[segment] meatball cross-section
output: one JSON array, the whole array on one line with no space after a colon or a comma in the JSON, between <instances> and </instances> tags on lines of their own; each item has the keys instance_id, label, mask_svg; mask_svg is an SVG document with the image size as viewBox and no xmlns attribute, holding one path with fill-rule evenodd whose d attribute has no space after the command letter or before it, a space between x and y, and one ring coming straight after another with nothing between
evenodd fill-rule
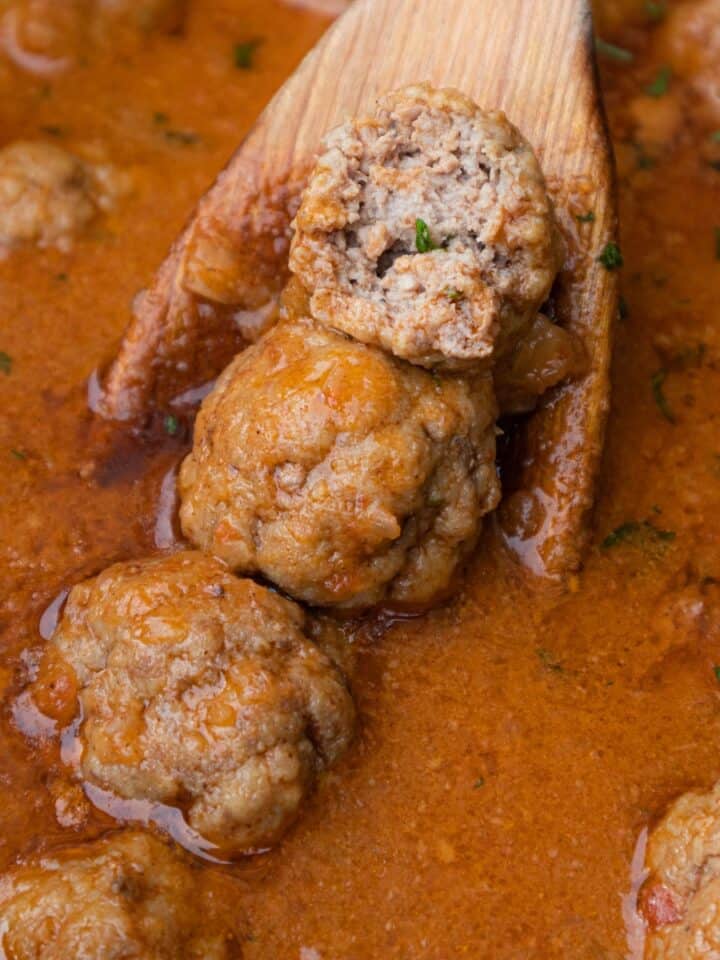
<instances>
[{"instance_id":1,"label":"meatball cross-section","mask_svg":"<svg viewBox=\"0 0 720 960\"><path fill-rule=\"evenodd\" d=\"M0 954L8 960L118 960L122 958L149 960L240 960L242 935L236 906L230 898L229 878L193 867L180 853L154 835L136 830L127 830L87 843L61 849L33 858L0 877Z\"/></svg>"},{"instance_id":2,"label":"meatball cross-section","mask_svg":"<svg viewBox=\"0 0 720 960\"><path fill-rule=\"evenodd\" d=\"M422 84L401 89L380 100L374 115L350 121L328 133L295 219L289 266L310 294L310 310L317 321L418 364L458 369L490 365L496 355L505 351L532 320L549 292L564 255L541 169L529 144L501 112L485 112L460 92Z\"/></svg>"},{"instance_id":3,"label":"meatball cross-section","mask_svg":"<svg viewBox=\"0 0 720 960\"><path fill-rule=\"evenodd\" d=\"M357 610L382 602L395 607L425 606L447 591L457 567L477 542L482 516L498 502L498 484L495 466L495 405L490 376L467 378L435 375L313 323L282 322L232 362L202 406L196 422L194 445L180 471L181 521L184 533L196 545L219 556L238 572L262 574L292 596L316 605Z\"/></svg>"},{"instance_id":4,"label":"meatball cross-section","mask_svg":"<svg viewBox=\"0 0 720 960\"><path fill-rule=\"evenodd\" d=\"M318 772L338 758L351 739L354 726L354 706L340 671L308 637L309 622L300 607L251 581L236 578L216 559L189 550L170 555L115 565L71 591L61 620L46 650L32 693L38 708L64 725L80 718L78 734L80 748L79 773L89 783L123 798L156 802L183 808L189 826L227 857L274 843L295 817Z\"/></svg>"}]
</instances>

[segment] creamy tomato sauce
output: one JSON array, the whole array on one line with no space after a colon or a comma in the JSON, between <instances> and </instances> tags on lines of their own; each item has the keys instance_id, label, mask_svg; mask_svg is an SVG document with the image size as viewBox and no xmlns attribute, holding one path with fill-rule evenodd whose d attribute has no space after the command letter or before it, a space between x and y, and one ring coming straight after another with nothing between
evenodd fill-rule
<instances>
[{"instance_id":1,"label":"creamy tomato sauce","mask_svg":"<svg viewBox=\"0 0 720 960\"><path fill-rule=\"evenodd\" d=\"M618 163L622 231L624 310L616 329L613 407L595 517L596 534L583 571L563 589L532 581L497 550L491 529L454 602L420 619L365 624L356 630L358 667L353 686L362 721L356 744L322 783L297 825L276 850L234 865L238 905L248 913L247 958L282 960L345 958L617 958L626 955L631 864L638 838L671 799L691 785L708 786L720 775L720 623L720 441L717 434L720 276L720 115L697 51L720 23L718 4L691 0L648 4L627 0L599 0L600 67ZM87 408L87 379L109 356L128 319L131 296L146 283L193 206L274 90L328 25L322 17L269 0L192 0L186 30L178 36L149 35L142 43L97 45L71 69L51 77L32 77L4 64L0 68L0 144L40 137L112 163L131 174L132 192L65 252L19 249L0 262L0 463L0 617L4 706L0 731L0 868L29 851L99 834L113 821L97 811L79 825L68 818L56 744L16 704L41 643L51 630L61 591L117 559L141 555L172 540L172 471L189 444L189 424L161 418L138 440L94 422ZM235 45L262 38L248 68L236 65Z\"/></svg>"}]
</instances>

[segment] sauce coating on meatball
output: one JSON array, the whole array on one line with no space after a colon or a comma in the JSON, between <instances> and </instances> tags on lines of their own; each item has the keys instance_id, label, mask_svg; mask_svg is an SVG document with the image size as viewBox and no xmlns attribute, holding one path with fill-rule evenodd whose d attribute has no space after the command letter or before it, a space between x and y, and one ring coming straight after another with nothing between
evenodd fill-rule
<instances>
[{"instance_id":1,"label":"sauce coating on meatball","mask_svg":"<svg viewBox=\"0 0 720 960\"><path fill-rule=\"evenodd\" d=\"M235 578L221 562L197 552L185 552L115 565L71 591L61 620L48 646L31 692L39 709L62 725L77 722L78 772L89 785L125 799L155 802L182 808L189 826L223 856L232 856L275 843L295 817L320 771L338 758L348 744L354 730L354 706L340 671L308 637L310 626L301 608L251 581Z\"/></svg>"}]
</instances>

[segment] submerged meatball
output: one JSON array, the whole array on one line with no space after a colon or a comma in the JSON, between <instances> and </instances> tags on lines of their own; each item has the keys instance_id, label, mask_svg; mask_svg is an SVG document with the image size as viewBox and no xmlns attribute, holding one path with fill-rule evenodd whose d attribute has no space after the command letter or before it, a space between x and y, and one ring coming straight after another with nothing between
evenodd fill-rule
<instances>
[{"instance_id":1,"label":"submerged meatball","mask_svg":"<svg viewBox=\"0 0 720 960\"><path fill-rule=\"evenodd\" d=\"M417 84L380 99L375 115L347 123L330 132L297 212L289 266L311 294L311 313L318 321L419 364L458 368L476 366L505 349L532 319L547 296L562 259L561 244L543 177L531 147L501 113L484 111L460 93Z\"/></svg>"},{"instance_id":2,"label":"submerged meatball","mask_svg":"<svg viewBox=\"0 0 720 960\"><path fill-rule=\"evenodd\" d=\"M647 924L644 960L700 960L720 956L720 782L710 792L691 791L680 797L650 834L645 855L645 864L649 874L640 893L640 910Z\"/></svg>"},{"instance_id":3,"label":"submerged meatball","mask_svg":"<svg viewBox=\"0 0 720 960\"><path fill-rule=\"evenodd\" d=\"M60 623L45 654L32 694L40 710L64 724L74 719L80 706L80 774L90 783L124 797L184 806L189 826L228 855L274 843L293 819L319 772L345 750L354 729L354 705L339 671L305 634L310 627L300 607L251 581L237 579L216 559L191 551L137 562L120 563L72 589Z\"/></svg>"},{"instance_id":4,"label":"submerged meatball","mask_svg":"<svg viewBox=\"0 0 720 960\"><path fill-rule=\"evenodd\" d=\"M387 600L393 605L425 605L446 590L458 564L476 542L482 516L498 502L498 485L495 468L494 398L489 377L470 379L435 376L338 334L309 324L286 322L275 328L233 361L205 401L197 419L194 447L180 469L181 521L185 534L196 544L217 554L238 571L262 573L290 594L314 604L358 608Z\"/></svg>"},{"instance_id":5,"label":"submerged meatball","mask_svg":"<svg viewBox=\"0 0 720 960\"><path fill-rule=\"evenodd\" d=\"M70 238L94 218L98 210L92 173L82 160L58 146L43 142L19 141L0 149L0 250L25 242L36 243L41 246L53 245L66 246Z\"/></svg>"},{"instance_id":6,"label":"submerged meatball","mask_svg":"<svg viewBox=\"0 0 720 960\"><path fill-rule=\"evenodd\" d=\"M129 829L94 842L63 849L41 856L13 869L0 879L0 955L9 960L119 960L124 957L139 960L239 960L242 954L237 906L222 908L228 897L219 896L231 881L219 875L193 868L186 859L164 842L151 834Z\"/></svg>"}]
</instances>

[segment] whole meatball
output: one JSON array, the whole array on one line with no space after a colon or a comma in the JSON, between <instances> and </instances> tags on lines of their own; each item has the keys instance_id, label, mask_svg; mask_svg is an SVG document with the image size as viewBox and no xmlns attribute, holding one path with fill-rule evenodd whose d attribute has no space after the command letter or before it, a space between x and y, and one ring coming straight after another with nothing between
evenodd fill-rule
<instances>
[{"instance_id":1,"label":"whole meatball","mask_svg":"<svg viewBox=\"0 0 720 960\"><path fill-rule=\"evenodd\" d=\"M242 955L236 898L227 878L192 867L180 854L152 834L129 829L90 843L65 848L37 857L13 869L0 878L0 953L7 960L116 960L126 957L141 960L239 960ZM222 906L230 900L233 908Z\"/></svg>"},{"instance_id":2,"label":"whole meatball","mask_svg":"<svg viewBox=\"0 0 720 960\"><path fill-rule=\"evenodd\" d=\"M720 782L709 792L692 791L680 796L649 836L644 863L649 873L640 894L640 910L647 924L644 960L704 960L720 956Z\"/></svg>"},{"instance_id":3,"label":"whole meatball","mask_svg":"<svg viewBox=\"0 0 720 960\"><path fill-rule=\"evenodd\" d=\"M394 92L379 101L375 115L344 124L328 134L295 219L289 266L309 292L312 316L322 323L420 365L465 368L489 365L490 358L506 349L530 322L547 296L562 259L562 247L540 167L530 146L501 112L486 112L457 91L417 85Z\"/></svg>"},{"instance_id":4,"label":"whole meatball","mask_svg":"<svg viewBox=\"0 0 720 960\"><path fill-rule=\"evenodd\" d=\"M216 559L188 551L135 562L120 563L72 589L61 620L44 656L32 693L39 709L64 725L79 717L80 773L86 781L122 797L183 806L189 825L228 856L275 842L295 817L318 772L338 758L353 736L354 706L340 672L306 635L310 627L300 607L251 581L237 579Z\"/></svg>"},{"instance_id":5,"label":"whole meatball","mask_svg":"<svg viewBox=\"0 0 720 960\"><path fill-rule=\"evenodd\" d=\"M285 321L232 361L204 402L196 422L194 447L180 469L181 525L189 540L223 558L237 571L261 573L293 596L314 604L357 609L385 601L395 606L423 606L446 591L459 564L476 543L483 515L498 503L498 484L495 467L495 406L490 378L438 377L322 327Z\"/></svg>"},{"instance_id":6,"label":"whole meatball","mask_svg":"<svg viewBox=\"0 0 720 960\"><path fill-rule=\"evenodd\" d=\"M46 142L18 141L0 149L0 251L24 242L47 245L67 246L70 238L90 222L98 212L91 171L83 161L62 148Z\"/></svg>"}]
</instances>

